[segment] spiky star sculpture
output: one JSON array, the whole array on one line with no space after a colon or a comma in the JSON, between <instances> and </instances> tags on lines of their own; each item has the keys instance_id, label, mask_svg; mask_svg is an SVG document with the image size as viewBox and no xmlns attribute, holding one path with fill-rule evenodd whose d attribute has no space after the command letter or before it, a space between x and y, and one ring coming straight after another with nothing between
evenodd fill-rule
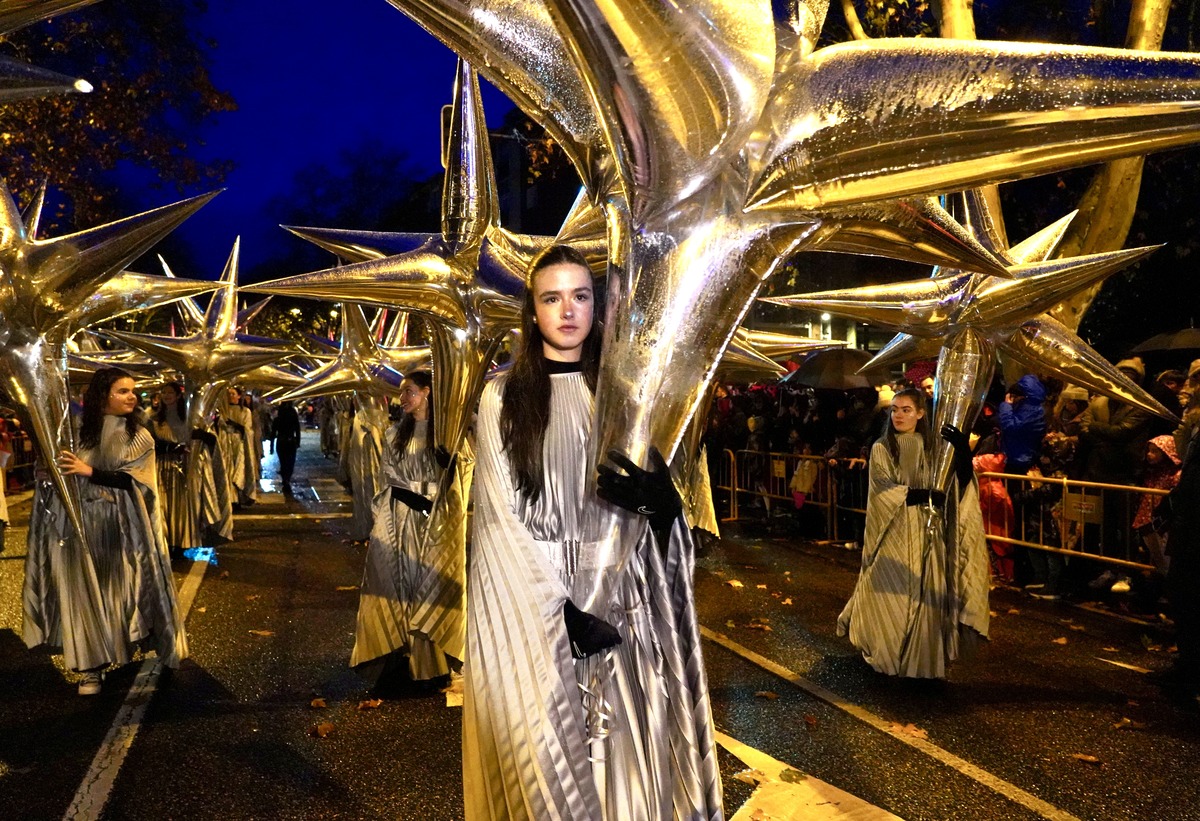
<instances>
[{"instance_id":1,"label":"spiky star sculpture","mask_svg":"<svg viewBox=\"0 0 1200 821\"><path fill-rule=\"evenodd\" d=\"M302 384L280 398L286 401L355 391L377 395L398 394L400 384L405 373L430 364L430 349L426 345L397 350L384 349L375 341L361 307L355 304L344 304L341 311L342 331L339 352L334 360L310 373Z\"/></svg>"},{"instance_id":2,"label":"spiky star sculpture","mask_svg":"<svg viewBox=\"0 0 1200 821\"><path fill-rule=\"evenodd\" d=\"M50 469L52 480L78 533L82 533L77 485L59 473L51 455L65 448L75 450L68 415L66 341L83 323L96 322L126 311L128 303L111 293L97 294L133 260L140 256L211 198L211 193L90 229L51 239L37 239L41 197L34 198L26 225L7 187L0 181L0 381L27 420ZM146 283L144 302L153 294L167 295L180 288L164 278L158 284Z\"/></svg>"},{"instance_id":3,"label":"spiky star sculpture","mask_svg":"<svg viewBox=\"0 0 1200 821\"><path fill-rule=\"evenodd\" d=\"M616 447L643 465L650 444L670 454L713 372L723 349L763 280L786 253L819 247L838 233L839 209L935 194L1200 140L1200 58L1018 43L877 39L815 49L828 2L794 3L786 31L777 33L770 0L718 0L582 3L565 0L390 0L480 69L562 144L597 201L606 204L611 268L603 364L597 390L595 455ZM615 532L637 527L616 514L590 529L606 542L595 563L620 568L635 542ZM583 606L609 599L604 581L580 580L575 600ZM965 259L954 266L1003 274Z\"/></svg>"},{"instance_id":4,"label":"spiky star sculpture","mask_svg":"<svg viewBox=\"0 0 1200 821\"><path fill-rule=\"evenodd\" d=\"M1000 218L976 190L962 195L964 219L986 245L1011 262L1008 279L954 270L936 271L930 279L802 295L767 298L762 301L810 310L821 310L873 324L900 333L866 367L886 366L936 355L940 361L935 379L935 430L947 423L966 429L973 424L993 375L996 353L1007 354L1033 370L1056 375L1066 380L1170 418L1170 413L1150 395L1125 377L1068 328L1041 312L1152 252L1155 248L1140 248L1062 259L1051 259L1070 221L1069 215L1009 249ZM951 454L948 447L940 444L932 478L944 489L949 479Z\"/></svg>"},{"instance_id":5,"label":"spiky star sculpture","mask_svg":"<svg viewBox=\"0 0 1200 821\"><path fill-rule=\"evenodd\" d=\"M0 103L72 92L90 92L93 86L85 80L72 78L0 56ZM0 6L0 37L36 22L92 4L97 0L9 0Z\"/></svg>"}]
</instances>

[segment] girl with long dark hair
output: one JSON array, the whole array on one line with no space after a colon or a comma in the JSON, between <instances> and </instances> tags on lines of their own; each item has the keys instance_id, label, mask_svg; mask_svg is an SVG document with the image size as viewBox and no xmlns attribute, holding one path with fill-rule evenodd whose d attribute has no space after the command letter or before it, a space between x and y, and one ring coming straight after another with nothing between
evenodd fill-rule
<instances>
[{"instance_id":1,"label":"girl with long dark hair","mask_svg":"<svg viewBox=\"0 0 1200 821\"><path fill-rule=\"evenodd\" d=\"M860 574L853 594L838 619L838 635L845 635L877 672L906 677L945 678L947 664L959 657L963 642L988 633L988 565L982 520L966 436L948 425L941 433L955 447L955 491L946 496L931 486L932 444L924 392L911 387L894 394L886 433L873 444L870 456L866 525Z\"/></svg>"},{"instance_id":2,"label":"girl with long dark hair","mask_svg":"<svg viewBox=\"0 0 1200 821\"><path fill-rule=\"evenodd\" d=\"M80 695L98 694L103 668L128 663L139 646L149 644L167 665L175 668L188 652L176 597L159 504L154 441L137 414L138 399L133 378L122 369L108 368L97 371L84 394L78 453L62 450L56 460L63 473L82 478L82 518L86 528L86 550L76 537L59 499L52 491L41 493L30 527L24 598L25 611L24 638L29 647L45 644L62 648L67 666L81 673Z\"/></svg>"},{"instance_id":3,"label":"girl with long dark hair","mask_svg":"<svg viewBox=\"0 0 1200 821\"><path fill-rule=\"evenodd\" d=\"M694 611L689 626L656 609L674 594L662 568L668 561L690 580L690 559L679 556L677 540L691 538L687 527L674 526L682 506L656 450L652 454L655 472L642 471L618 454L613 458L628 476L606 467L600 485L607 499L650 515L651 530L620 577L617 605L602 618L580 611L569 598L573 579L597 553L583 529L588 508L603 503L588 490L588 464L601 341L593 278L584 256L568 246L551 246L534 259L527 279L520 340L511 369L485 388L478 411L474 514L468 584L467 647L464 674L463 762L466 818L669 818L675 804L678 817L710 817L721 809L707 697L683 692L704 674L697 652L676 666L678 634L695 635ZM630 481L645 490L633 501L622 486Z\"/></svg>"},{"instance_id":4,"label":"girl with long dark hair","mask_svg":"<svg viewBox=\"0 0 1200 821\"><path fill-rule=\"evenodd\" d=\"M350 663L381 689L398 680L431 681L450 674L445 654L424 635L410 630L410 620L420 605L418 585L431 559L423 553L424 533L435 495L440 471L434 453L432 378L428 371L415 371L406 375L399 388L404 417L387 429L381 462L381 487L374 500L374 520L370 534L356 626L356 639Z\"/></svg>"}]
</instances>

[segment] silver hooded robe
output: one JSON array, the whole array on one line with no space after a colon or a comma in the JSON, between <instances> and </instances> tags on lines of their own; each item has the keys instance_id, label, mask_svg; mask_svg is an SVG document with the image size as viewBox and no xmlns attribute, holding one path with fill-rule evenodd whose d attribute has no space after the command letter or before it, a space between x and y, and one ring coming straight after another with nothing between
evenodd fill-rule
<instances>
[{"instance_id":1,"label":"silver hooded robe","mask_svg":"<svg viewBox=\"0 0 1200 821\"><path fill-rule=\"evenodd\" d=\"M124 472L133 478L130 491L82 481L83 520L89 528L87 550L76 539L60 500L48 482L39 482L30 524L24 593L23 639L30 648L43 644L62 648L66 665L77 671L130 662L139 643L148 640L166 666L175 667L187 656L187 643L177 601L157 495L156 465L153 438L142 426L131 439L127 436L124 417L105 415L99 448L79 451L80 458L97 469Z\"/></svg>"},{"instance_id":2,"label":"silver hooded robe","mask_svg":"<svg viewBox=\"0 0 1200 821\"><path fill-rule=\"evenodd\" d=\"M385 432L388 425L388 415L385 401L375 397L361 396L356 398L357 410L349 424L350 432L345 447L346 468L351 488L353 512L350 528L352 540L367 540L371 534L373 518L373 505L380 481L380 470Z\"/></svg>"},{"instance_id":3,"label":"silver hooded robe","mask_svg":"<svg viewBox=\"0 0 1200 821\"><path fill-rule=\"evenodd\" d=\"M869 485L862 565L853 595L838 619L838 635L847 635L869 664L881 673L906 677L945 678L948 663L958 658L963 635L971 631L986 638L989 629L988 566L981 511L974 481L959 498L956 481L952 486L944 510L931 517L927 505L906 505L907 489L928 487L926 460L921 435L913 433L896 435L900 458L896 463L882 438L873 445L869 465Z\"/></svg>"},{"instance_id":4,"label":"silver hooded robe","mask_svg":"<svg viewBox=\"0 0 1200 821\"><path fill-rule=\"evenodd\" d=\"M499 421L505 376L486 387L479 409L475 507L468 589L467 657L464 666L463 766L467 821L483 819L720 819L721 798L711 717L693 602L691 537L685 522L678 521L664 550L647 533L622 577L619 593L623 616L615 622L624 643L615 651L576 663L571 656L562 615L572 575L588 555L581 528L585 505L594 503L585 496L593 398L581 373L552 374L550 417L544 440L544 482L541 496L533 504L519 494L500 438ZM593 763L602 759L604 775Z\"/></svg>"}]
</instances>

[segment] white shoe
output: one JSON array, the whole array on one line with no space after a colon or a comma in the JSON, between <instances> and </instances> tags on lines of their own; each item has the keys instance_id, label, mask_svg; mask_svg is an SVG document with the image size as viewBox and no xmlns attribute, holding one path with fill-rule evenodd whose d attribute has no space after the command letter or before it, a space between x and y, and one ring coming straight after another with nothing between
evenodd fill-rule
<instances>
[{"instance_id":1,"label":"white shoe","mask_svg":"<svg viewBox=\"0 0 1200 821\"><path fill-rule=\"evenodd\" d=\"M84 672L78 686L78 694L82 696L98 695L101 690L101 685L103 677L100 672Z\"/></svg>"},{"instance_id":2,"label":"white shoe","mask_svg":"<svg viewBox=\"0 0 1200 821\"><path fill-rule=\"evenodd\" d=\"M1122 594L1130 592L1131 586L1131 581L1129 577L1122 577L1115 582L1110 589L1112 593Z\"/></svg>"}]
</instances>

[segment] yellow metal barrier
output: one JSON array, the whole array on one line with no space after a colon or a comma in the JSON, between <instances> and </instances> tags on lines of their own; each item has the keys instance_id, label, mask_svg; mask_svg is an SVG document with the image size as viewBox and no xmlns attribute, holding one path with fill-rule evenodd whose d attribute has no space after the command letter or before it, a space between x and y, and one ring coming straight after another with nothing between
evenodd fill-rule
<instances>
[{"instance_id":1,"label":"yellow metal barrier","mask_svg":"<svg viewBox=\"0 0 1200 821\"><path fill-rule=\"evenodd\" d=\"M980 473L980 480L1001 480L1015 505L1011 532L987 535L989 540L1070 556L1074 556L1135 570L1159 570L1164 565L1153 538L1144 540L1134 531L1132 523L1141 498L1166 496L1166 490L1094 482L998 473ZM794 504L789 482L803 462L812 464L816 473L811 492L806 495L805 504L823 509L828 536L836 540L857 540L866 517L867 469L862 459L832 459L788 453L736 452L726 449L718 463L712 487L725 492L728 508L722 522L739 521L747 505L760 506L768 517L775 502ZM1029 492L1051 485L1055 490L1049 494Z\"/></svg>"}]
</instances>

